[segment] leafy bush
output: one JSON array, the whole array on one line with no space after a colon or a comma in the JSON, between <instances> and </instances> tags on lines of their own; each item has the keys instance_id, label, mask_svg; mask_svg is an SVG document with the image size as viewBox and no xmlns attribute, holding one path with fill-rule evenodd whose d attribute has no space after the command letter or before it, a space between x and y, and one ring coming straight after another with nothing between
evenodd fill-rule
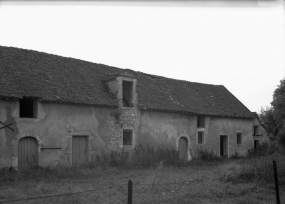
<instances>
[{"instance_id":1,"label":"leafy bush","mask_svg":"<svg viewBox=\"0 0 285 204\"><path fill-rule=\"evenodd\" d=\"M262 156L271 155L275 153L278 153L279 152L279 148L278 145L271 144L271 145L268 143L263 143L259 144L256 148L249 149L247 155L249 157L258 156Z\"/></svg>"},{"instance_id":2,"label":"leafy bush","mask_svg":"<svg viewBox=\"0 0 285 204\"><path fill-rule=\"evenodd\" d=\"M239 153L240 152L235 151L235 153L230 156L230 159L240 159L244 157L244 156Z\"/></svg>"},{"instance_id":3,"label":"leafy bush","mask_svg":"<svg viewBox=\"0 0 285 204\"><path fill-rule=\"evenodd\" d=\"M217 155L213 150L204 148L200 148L199 150L198 148L198 158L204 161L220 161L223 159Z\"/></svg>"}]
</instances>

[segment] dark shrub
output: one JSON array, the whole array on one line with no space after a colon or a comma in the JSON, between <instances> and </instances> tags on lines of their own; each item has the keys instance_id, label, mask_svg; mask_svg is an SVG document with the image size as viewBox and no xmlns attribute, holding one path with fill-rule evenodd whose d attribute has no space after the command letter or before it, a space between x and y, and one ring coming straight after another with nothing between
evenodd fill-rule
<instances>
[{"instance_id":1,"label":"dark shrub","mask_svg":"<svg viewBox=\"0 0 285 204\"><path fill-rule=\"evenodd\" d=\"M249 149L247 155L248 157L257 156L262 156L271 155L275 153L278 153L279 152L279 148L278 145L271 144L271 145L268 143L263 143L259 144L256 148Z\"/></svg>"},{"instance_id":2,"label":"dark shrub","mask_svg":"<svg viewBox=\"0 0 285 204\"><path fill-rule=\"evenodd\" d=\"M235 153L230 156L230 159L240 159L244 157L244 156L239 153L240 152L235 151Z\"/></svg>"},{"instance_id":3,"label":"dark shrub","mask_svg":"<svg viewBox=\"0 0 285 204\"><path fill-rule=\"evenodd\" d=\"M223 159L217 155L216 154L213 150L204 148L200 148L199 150L198 148L198 158L204 161L220 161Z\"/></svg>"}]
</instances>

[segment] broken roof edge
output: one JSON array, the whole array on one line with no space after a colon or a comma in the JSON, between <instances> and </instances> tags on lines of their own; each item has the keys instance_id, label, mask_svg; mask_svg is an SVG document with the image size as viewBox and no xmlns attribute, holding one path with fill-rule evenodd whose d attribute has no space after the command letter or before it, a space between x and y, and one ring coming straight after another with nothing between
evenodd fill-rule
<instances>
[{"instance_id":1,"label":"broken roof edge","mask_svg":"<svg viewBox=\"0 0 285 204\"><path fill-rule=\"evenodd\" d=\"M204 114L192 112L182 111L171 110L163 109L152 109L143 107L139 107L138 105L138 109L145 111L155 111L167 113L167 112L172 113L182 114L189 115L195 115L209 117L227 118L238 119L246 119L251 120L256 118L254 116L250 117L236 116L221 115L213 114Z\"/></svg>"}]
</instances>

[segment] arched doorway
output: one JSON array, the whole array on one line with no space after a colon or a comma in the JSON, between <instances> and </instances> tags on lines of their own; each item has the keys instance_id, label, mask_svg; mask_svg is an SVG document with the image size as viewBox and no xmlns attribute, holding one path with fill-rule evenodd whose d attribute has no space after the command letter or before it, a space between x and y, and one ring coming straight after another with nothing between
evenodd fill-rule
<instances>
[{"instance_id":1,"label":"arched doorway","mask_svg":"<svg viewBox=\"0 0 285 204\"><path fill-rule=\"evenodd\" d=\"M179 157L183 160L187 161L188 159L188 139L185 137L180 137L178 143L178 145Z\"/></svg>"},{"instance_id":2,"label":"arched doorway","mask_svg":"<svg viewBox=\"0 0 285 204\"><path fill-rule=\"evenodd\" d=\"M31 168L38 166L38 144L37 140L33 137L24 137L20 139L18 145L18 170L21 171L25 171L30 169Z\"/></svg>"}]
</instances>

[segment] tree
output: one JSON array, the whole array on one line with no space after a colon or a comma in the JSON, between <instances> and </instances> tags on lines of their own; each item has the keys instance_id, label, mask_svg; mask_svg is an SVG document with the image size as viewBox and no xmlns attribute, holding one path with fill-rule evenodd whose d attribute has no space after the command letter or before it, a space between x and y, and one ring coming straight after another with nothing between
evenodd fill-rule
<instances>
[{"instance_id":1,"label":"tree","mask_svg":"<svg viewBox=\"0 0 285 204\"><path fill-rule=\"evenodd\" d=\"M270 136L277 136L279 132L279 130L277 126L277 122L274 117L273 112L273 107L271 106L266 106L264 109L262 106L258 114L262 124L264 125L267 131Z\"/></svg>"},{"instance_id":2,"label":"tree","mask_svg":"<svg viewBox=\"0 0 285 204\"><path fill-rule=\"evenodd\" d=\"M285 79L284 79L280 81L280 85L275 89L273 96L273 100L271 103L273 110L274 119L275 119L277 123L277 127L280 129L278 130L285 129L285 91Z\"/></svg>"},{"instance_id":3,"label":"tree","mask_svg":"<svg viewBox=\"0 0 285 204\"><path fill-rule=\"evenodd\" d=\"M275 89L273 96L273 100L271 103L271 104L273 108L273 114L274 118L276 121L276 127L277 127L279 131L278 134L278 138L281 145L285 148L285 79L283 79L280 81L280 85Z\"/></svg>"}]
</instances>

